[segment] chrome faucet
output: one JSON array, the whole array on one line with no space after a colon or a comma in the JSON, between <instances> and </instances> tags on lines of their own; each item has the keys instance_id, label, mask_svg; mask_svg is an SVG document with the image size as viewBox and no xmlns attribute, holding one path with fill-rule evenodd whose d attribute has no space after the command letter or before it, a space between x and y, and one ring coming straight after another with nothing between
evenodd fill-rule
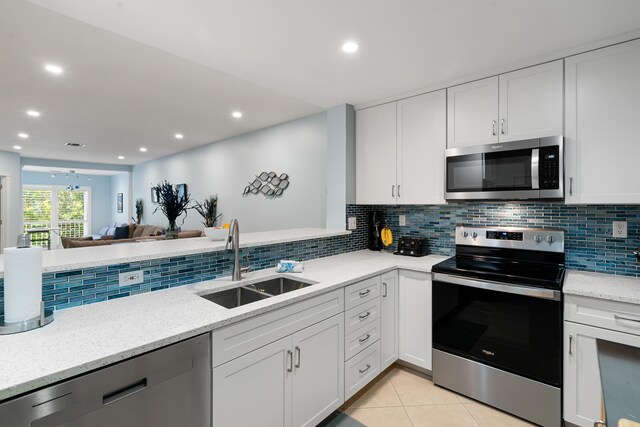
<instances>
[{"instance_id":1,"label":"chrome faucet","mask_svg":"<svg viewBox=\"0 0 640 427\"><path fill-rule=\"evenodd\" d=\"M239 224L237 219L232 219L229 229L229 233L226 244L225 249L227 250L232 249L234 252L234 262L232 276L232 281L238 281L242 279L242 273L249 271L250 267L241 268L240 265L239 240Z\"/></svg>"}]
</instances>

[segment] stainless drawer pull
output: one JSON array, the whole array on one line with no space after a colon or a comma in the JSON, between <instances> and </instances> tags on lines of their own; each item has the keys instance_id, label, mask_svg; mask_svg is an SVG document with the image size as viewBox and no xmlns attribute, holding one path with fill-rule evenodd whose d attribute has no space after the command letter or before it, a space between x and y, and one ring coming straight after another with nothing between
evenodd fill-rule
<instances>
[{"instance_id":1,"label":"stainless drawer pull","mask_svg":"<svg viewBox=\"0 0 640 427\"><path fill-rule=\"evenodd\" d=\"M387 297L387 284L385 283L383 283L383 295L381 296L386 297Z\"/></svg>"},{"instance_id":2,"label":"stainless drawer pull","mask_svg":"<svg viewBox=\"0 0 640 427\"><path fill-rule=\"evenodd\" d=\"M364 338L360 338L359 340L360 344L364 343L370 339L371 335L369 334L367 334Z\"/></svg>"},{"instance_id":3,"label":"stainless drawer pull","mask_svg":"<svg viewBox=\"0 0 640 427\"><path fill-rule=\"evenodd\" d=\"M365 366L367 367L363 369L359 369L359 373L362 374L368 371L371 367L370 363Z\"/></svg>"},{"instance_id":4,"label":"stainless drawer pull","mask_svg":"<svg viewBox=\"0 0 640 427\"><path fill-rule=\"evenodd\" d=\"M620 316L616 314L614 314L614 319L617 320L621 320L635 322L640 323L640 319L636 319Z\"/></svg>"},{"instance_id":5,"label":"stainless drawer pull","mask_svg":"<svg viewBox=\"0 0 640 427\"><path fill-rule=\"evenodd\" d=\"M301 360L301 351L300 347L296 346L295 349L297 357L297 363L296 361L294 365L296 368L300 368Z\"/></svg>"},{"instance_id":6,"label":"stainless drawer pull","mask_svg":"<svg viewBox=\"0 0 640 427\"><path fill-rule=\"evenodd\" d=\"M362 298L363 297L365 297L370 294L371 290L372 289L367 289L367 290L363 292L359 292L359 296Z\"/></svg>"},{"instance_id":7,"label":"stainless drawer pull","mask_svg":"<svg viewBox=\"0 0 640 427\"><path fill-rule=\"evenodd\" d=\"M361 315L359 315L359 319L362 320L363 320L370 316L371 314L371 312L366 312L365 314Z\"/></svg>"},{"instance_id":8,"label":"stainless drawer pull","mask_svg":"<svg viewBox=\"0 0 640 427\"><path fill-rule=\"evenodd\" d=\"M293 352L289 350L287 350L287 359L288 363L287 372L292 372L293 370Z\"/></svg>"},{"instance_id":9,"label":"stainless drawer pull","mask_svg":"<svg viewBox=\"0 0 640 427\"><path fill-rule=\"evenodd\" d=\"M108 394L103 395L103 405L107 405L121 399L143 390L147 387L147 377L137 382L124 388Z\"/></svg>"},{"instance_id":10,"label":"stainless drawer pull","mask_svg":"<svg viewBox=\"0 0 640 427\"><path fill-rule=\"evenodd\" d=\"M572 347L573 337L571 334L569 337L569 355L572 355Z\"/></svg>"},{"instance_id":11,"label":"stainless drawer pull","mask_svg":"<svg viewBox=\"0 0 640 427\"><path fill-rule=\"evenodd\" d=\"M495 136L496 134L496 122L494 119L492 122L492 135Z\"/></svg>"}]
</instances>

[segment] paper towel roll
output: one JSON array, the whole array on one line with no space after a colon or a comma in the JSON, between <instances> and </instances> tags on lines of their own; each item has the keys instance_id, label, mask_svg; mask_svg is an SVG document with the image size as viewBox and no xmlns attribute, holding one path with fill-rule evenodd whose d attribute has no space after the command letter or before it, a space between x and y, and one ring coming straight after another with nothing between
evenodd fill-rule
<instances>
[{"instance_id":1,"label":"paper towel roll","mask_svg":"<svg viewBox=\"0 0 640 427\"><path fill-rule=\"evenodd\" d=\"M40 315L40 309L42 298L42 249L38 247L22 248L11 247L4 250L4 306L5 322L19 322L31 319Z\"/></svg>"}]
</instances>

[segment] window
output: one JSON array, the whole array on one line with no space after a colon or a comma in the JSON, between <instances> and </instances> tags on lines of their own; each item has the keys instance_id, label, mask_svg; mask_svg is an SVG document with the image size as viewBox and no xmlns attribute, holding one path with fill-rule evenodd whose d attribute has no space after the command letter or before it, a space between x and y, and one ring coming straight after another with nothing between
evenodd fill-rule
<instances>
[{"instance_id":1,"label":"window","mask_svg":"<svg viewBox=\"0 0 640 427\"><path fill-rule=\"evenodd\" d=\"M51 243L54 247L60 244L60 236L69 237L81 237L90 233L91 228L90 213L90 187L81 187L77 190L69 190L65 187L51 186L31 186L25 185L23 188L24 230L45 228L52 229L51 236ZM37 246L47 246L48 240L48 232L32 233L32 245Z\"/></svg>"}]
</instances>

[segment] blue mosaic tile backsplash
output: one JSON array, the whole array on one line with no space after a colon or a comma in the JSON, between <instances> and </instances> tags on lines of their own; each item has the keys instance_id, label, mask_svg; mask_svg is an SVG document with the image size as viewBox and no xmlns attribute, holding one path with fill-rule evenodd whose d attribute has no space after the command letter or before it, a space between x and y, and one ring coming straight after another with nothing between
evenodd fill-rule
<instances>
[{"instance_id":1,"label":"blue mosaic tile backsplash","mask_svg":"<svg viewBox=\"0 0 640 427\"><path fill-rule=\"evenodd\" d=\"M233 254L224 250L194 255L173 257L53 273L43 273L43 298L46 308L61 309L124 297L141 293L189 284L231 275L233 260ZM356 216L359 228L349 235L246 248L241 249L241 263L245 265L247 257L253 270L274 267L282 259L309 260L359 250L366 248L366 225L368 221L367 208L349 204L347 208L347 216ZM144 283L120 287L118 284L120 272L144 270ZM3 278L0 278L0 316L4 310Z\"/></svg>"},{"instance_id":2,"label":"blue mosaic tile backsplash","mask_svg":"<svg viewBox=\"0 0 640 427\"><path fill-rule=\"evenodd\" d=\"M454 236L454 226L459 225L473 225L558 228L565 231L566 266L570 269L582 270L640 277L640 263L636 261L632 251L640 249L640 205L566 205L559 203L520 202L516 203L457 203L445 205L413 206L372 206L368 209L381 210L396 240L400 235L414 235L429 238L429 251L434 254L453 255L455 251ZM619 239L611 237L613 220L628 222L628 239ZM406 215L406 226L398 227L398 215Z\"/></svg>"},{"instance_id":3,"label":"blue mosaic tile backsplash","mask_svg":"<svg viewBox=\"0 0 640 427\"><path fill-rule=\"evenodd\" d=\"M478 202L443 205L397 206L365 206L347 205L347 217L357 217L358 228L350 235L241 249L242 263L248 258L253 269L273 268L280 259L309 260L364 249L368 243L368 218L371 210L381 210L393 233L395 242L401 235L414 235L428 237L430 254L454 255L454 229L456 225L488 225L559 228L565 231L566 264L568 268L640 277L640 265L631 252L640 248L640 205L607 205L569 206L559 203L482 203ZM219 251L202 254L158 259L55 273L43 274L43 298L47 308L60 309L114 299L151 291L189 284L231 275L232 256L229 252ZM118 287L119 272L144 270L144 280L142 284ZM613 220L623 220L628 222L628 239L611 238ZM3 310L3 281L0 277L0 315ZM398 217L406 214L406 226L398 227Z\"/></svg>"}]
</instances>

